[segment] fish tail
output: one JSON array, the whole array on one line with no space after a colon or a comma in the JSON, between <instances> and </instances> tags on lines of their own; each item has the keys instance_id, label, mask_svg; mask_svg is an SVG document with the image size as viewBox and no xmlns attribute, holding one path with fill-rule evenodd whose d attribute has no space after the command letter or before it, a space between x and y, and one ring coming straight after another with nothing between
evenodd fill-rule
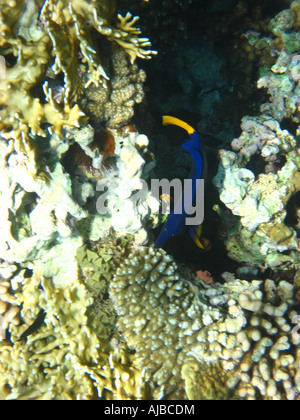
<instances>
[{"instance_id":1,"label":"fish tail","mask_svg":"<svg viewBox=\"0 0 300 420\"><path fill-rule=\"evenodd\" d=\"M189 229L189 233L191 237L195 243L198 247L204 250L205 248L203 244L201 243L200 239L202 232L202 225L197 225L199 226L194 226Z\"/></svg>"},{"instance_id":2,"label":"fish tail","mask_svg":"<svg viewBox=\"0 0 300 420\"><path fill-rule=\"evenodd\" d=\"M163 116L163 125L175 125L180 127L187 131L189 135L193 134L195 131L195 129L191 126L183 121L177 118L170 116Z\"/></svg>"}]
</instances>

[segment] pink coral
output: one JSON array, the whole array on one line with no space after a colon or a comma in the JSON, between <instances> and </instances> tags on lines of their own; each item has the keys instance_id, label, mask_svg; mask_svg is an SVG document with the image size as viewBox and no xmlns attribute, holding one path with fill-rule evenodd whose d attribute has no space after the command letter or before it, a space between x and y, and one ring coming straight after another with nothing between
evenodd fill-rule
<instances>
[{"instance_id":1,"label":"pink coral","mask_svg":"<svg viewBox=\"0 0 300 420\"><path fill-rule=\"evenodd\" d=\"M198 279L203 281L207 284L212 284L214 280L210 273L206 270L205 271L199 270L196 273Z\"/></svg>"},{"instance_id":2,"label":"pink coral","mask_svg":"<svg viewBox=\"0 0 300 420\"><path fill-rule=\"evenodd\" d=\"M237 138L236 137L233 141L232 139L231 145L232 149L236 151L240 150L243 146L243 143L241 139Z\"/></svg>"}]
</instances>

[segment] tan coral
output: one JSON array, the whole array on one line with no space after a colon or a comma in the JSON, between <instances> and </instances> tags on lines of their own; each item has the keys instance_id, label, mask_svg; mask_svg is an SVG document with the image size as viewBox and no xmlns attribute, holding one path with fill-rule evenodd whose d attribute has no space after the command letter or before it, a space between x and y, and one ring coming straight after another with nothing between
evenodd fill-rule
<instances>
[{"instance_id":1,"label":"tan coral","mask_svg":"<svg viewBox=\"0 0 300 420\"><path fill-rule=\"evenodd\" d=\"M95 301L98 297L97 280L91 272L90 292L84 282L89 278L73 278L67 286L53 286L52 278L45 278L37 272L19 282L20 288L15 295L23 324L19 326L10 324L9 329L11 341L0 342L0 399L144 399L157 398L223 399L236 398L259 399L295 399L300 388L299 353L300 336L293 328L299 302L294 284L286 281L275 282L271 280L249 282L237 280L223 285L214 282L213 287L195 279L188 269L181 270L169 255L161 250L143 247L133 248L129 241L120 241L111 246L109 241L100 243L88 252L88 248L83 249L81 266L86 268L84 275L88 277L86 255L91 265L103 265L102 282L107 268L106 291L109 283L113 306L117 311L119 332L106 326L103 316L95 316ZM45 315L43 324L31 328L42 309ZM104 308L100 302L98 312ZM126 342L134 352L126 348Z\"/></svg>"},{"instance_id":2,"label":"tan coral","mask_svg":"<svg viewBox=\"0 0 300 420\"><path fill-rule=\"evenodd\" d=\"M125 52L117 47L112 48L112 74L110 82L105 85L99 87L93 86L88 87L85 93L87 99L87 103L83 108L87 114L92 116L97 121L105 121L110 127L117 128L127 123L133 117L135 104L142 102L144 97L143 86L146 76L144 71L138 69L137 65L130 65Z\"/></svg>"},{"instance_id":3,"label":"tan coral","mask_svg":"<svg viewBox=\"0 0 300 420\"><path fill-rule=\"evenodd\" d=\"M213 346L209 344L209 335L217 333L208 328L224 318L219 309L209 308L197 293L196 283L187 281L181 278L177 267L172 258L160 250L142 248L133 251L117 271L110 288L110 293L119 317L118 325L129 346L136 350L135 362L139 368L146 368L146 377L155 383L154 394L157 398L162 392L170 398L181 398L185 395L183 382L181 378L181 371L187 356L194 356L201 360L207 357L213 364L218 362L219 351L214 352ZM238 319L235 329L240 330Z\"/></svg>"},{"instance_id":4,"label":"tan coral","mask_svg":"<svg viewBox=\"0 0 300 420\"><path fill-rule=\"evenodd\" d=\"M292 321L299 307L294 285L283 280L277 284L272 280L247 282L238 280L224 285L216 284L212 287L196 281L190 276L184 278L180 270L171 257L161 250L136 248L128 257L116 272L110 287L110 293L119 317L118 325L129 346L136 351L133 361L139 368L146 369L146 378L154 382L154 397L162 394L169 398L185 398L185 391L189 398L201 398L294 399L300 390L299 373L299 353L296 348L300 342L300 335L292 333Z\"/></svg>"},{"instance_id":5,"label":"tan coral","mask_svg":"<svg viewBox=\"0 0 300 420\"><path fill-rule=\"evenodd\" d=\"M120 351L111 347L104 325L100 322L96 323L90 315L88 309L92 302L85 287L76 279L67 287L61 288L52 286L50 278L46 279L36 273L34 276L23 281L22 289L16 295L23 322L21 326L10 325L11 342L2 341L0 348L0 399L87 399L129 397L142 398L146 392L151 394L150 388L144 382L143 373L131 366L129 358ZM44 322L29 332L28 330L34 323L41 309L45 312Z\"/></svg>"},{"instance_id":6,"label":"tan coral","mask_svg":"<svg viewBox=\"0 0 300 420\"><path fill-rule=\"evenodd\" d=\"M84 2L75 0L47 0L44 5L41 11L41 17L44 21L55 50L57 50L56 61L54 68L55 73L63 71L66 79L67 91L76 96L78 92L77 86L79 78L76 72L78 68L78 50L75 46L79 43L80 50L83 56L83 61L88 64L89 82L87 86L92 83L98 87L109 78L107 75L101 62L101 56L97 53L96 48L92 41L90 31L87 27L87 23L98 31L102 35L106 36L109 40L117 42L130 55L132 63L135 61L136 57L149 58L156 52L145 49L152 44L147 38L140 38L140 30L133 26L139 17L133 17L129 12L124 18L118 14L119 23L114 28L110 22L115 10L115 1L98 1L94 0L90 1L86 0ZM62 26L69 34L69 39L60 29Z\"/></svg>"},{"instance_id":7,"label":"tan coral","mask_svg":"<svg viewBox=\"0 0 300 420\"><path fill-rule=\"evenodd\" d=\"M222 366L217 364L203 363L198 362L194 357L187 357L182 367L181 375L185 382L185 391L189 400L216 400L225 399L229 397L227 383L229 378L229 374L223 370Z\"/></svg>"},{"instance_id":8,"label":"tan coral","mask_svg":"<svg viewBox=\"0 0 300 420\"><path fill-rule=\"evenodd\" d=\"M16 296L15 297L14 292L18 290L20 282L22 278L22 273L17 275L18 268L14 265L6 262L1 262L0 265L0 342L6 338L6 334L9 329L10 325L18 325L21 323L20 312L20 308L18 304Z\"/></svg>"}]
</instances>

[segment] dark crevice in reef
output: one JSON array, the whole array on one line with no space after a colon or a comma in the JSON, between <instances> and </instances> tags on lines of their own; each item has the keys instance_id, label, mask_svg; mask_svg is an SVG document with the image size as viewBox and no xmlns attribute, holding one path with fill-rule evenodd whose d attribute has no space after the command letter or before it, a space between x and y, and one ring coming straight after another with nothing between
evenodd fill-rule
<instances>
[{"instance_id":1,"label":"dark crevice in reef","mask_svg":"<svg viewBox=\"0 0 300 420\"><path fill-rule=\"evenodd\" d=\"M180 145L187 136L177 127L162 127L162 115L169 114L186 121L198 130L203 139L207 155L208 171L205 193L205 217L202 236L210 242L211 250L204 251L196 247L186 230L180 235L169 240L164 248L179 261L210 271L217 276L225 271L233 272L241 265L228 258L224 243L223 230L217 214L213 209L214 204L221 205L218 195L211 181L218 169L218 150L222 148L230 149L230 141L241 134L240 123L244 115L258 115L261 103L266 102L268 96L264 90L258 90L256 84L259 77L259 68L264 65L270 66L276 61L271 55L266 63L260 52L251 50L245 34L249 31L256 31L269 37L268 22L280 11L289 7L291 2L287 0L213 0L167 1L155 0L146 1L119 0L122 13L128 10L141 17L140 24L143 33L151 39L153 49L158 50L158 55L148 62L139 61L139 65L147 72L146 91L146 98L143 103L137 106L133 122L140 131L148 135L150 139L150 148L157 160L155 177L172 179L177 178L183 179L189 171L188 162ZM266 162L249 162L249 168L258 174L264 171ZM155 237L160 233L161 227L154 231ZM293 133L293 127L287 127Z\"/></svg>"},{"instance_id":2,"label":"dark crevice in reef","mask_svg":"<svg viewBox=\"0 0 300 420\"><path fill-rule=\"evenodd\" d=\"M300 192L298 192L292 196L289 200L286 206L286 211L287 213L284 222L286 225L294 228L298 226L298 230L299 228L299 224L300 204Z\"/></svg>"}]
</instances>

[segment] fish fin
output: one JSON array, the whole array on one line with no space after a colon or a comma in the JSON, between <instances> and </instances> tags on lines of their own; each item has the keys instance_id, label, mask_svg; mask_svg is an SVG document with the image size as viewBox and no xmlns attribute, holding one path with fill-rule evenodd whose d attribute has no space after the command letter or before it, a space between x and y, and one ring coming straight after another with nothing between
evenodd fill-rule
<instances>
[{"instance_id":1,"label":"fish fin","mask_svg":"<svg viewBox=\"0 0 300 420\"><path fill-rule=\"evenodd\" d=\"M177 118L170 116L163 116L163 125L175 125L180 127L187 131L189 135L193 134L195 131L195 129L191 126L183 121Z\"/></svg>"},{"instance_id":2,"label":"fish fin","mask_svg":"<svg viewBox=\"0 0 300 420\"><path fill-rule=\"evenodd\" d=\"M201 243L200 239L202 232L202 225L197 225L199 226L194 226L189 229L189 233L191 237L195 243L198 247L204 250L205 248L203 244Z\"/></svg>"}]
</instances>

